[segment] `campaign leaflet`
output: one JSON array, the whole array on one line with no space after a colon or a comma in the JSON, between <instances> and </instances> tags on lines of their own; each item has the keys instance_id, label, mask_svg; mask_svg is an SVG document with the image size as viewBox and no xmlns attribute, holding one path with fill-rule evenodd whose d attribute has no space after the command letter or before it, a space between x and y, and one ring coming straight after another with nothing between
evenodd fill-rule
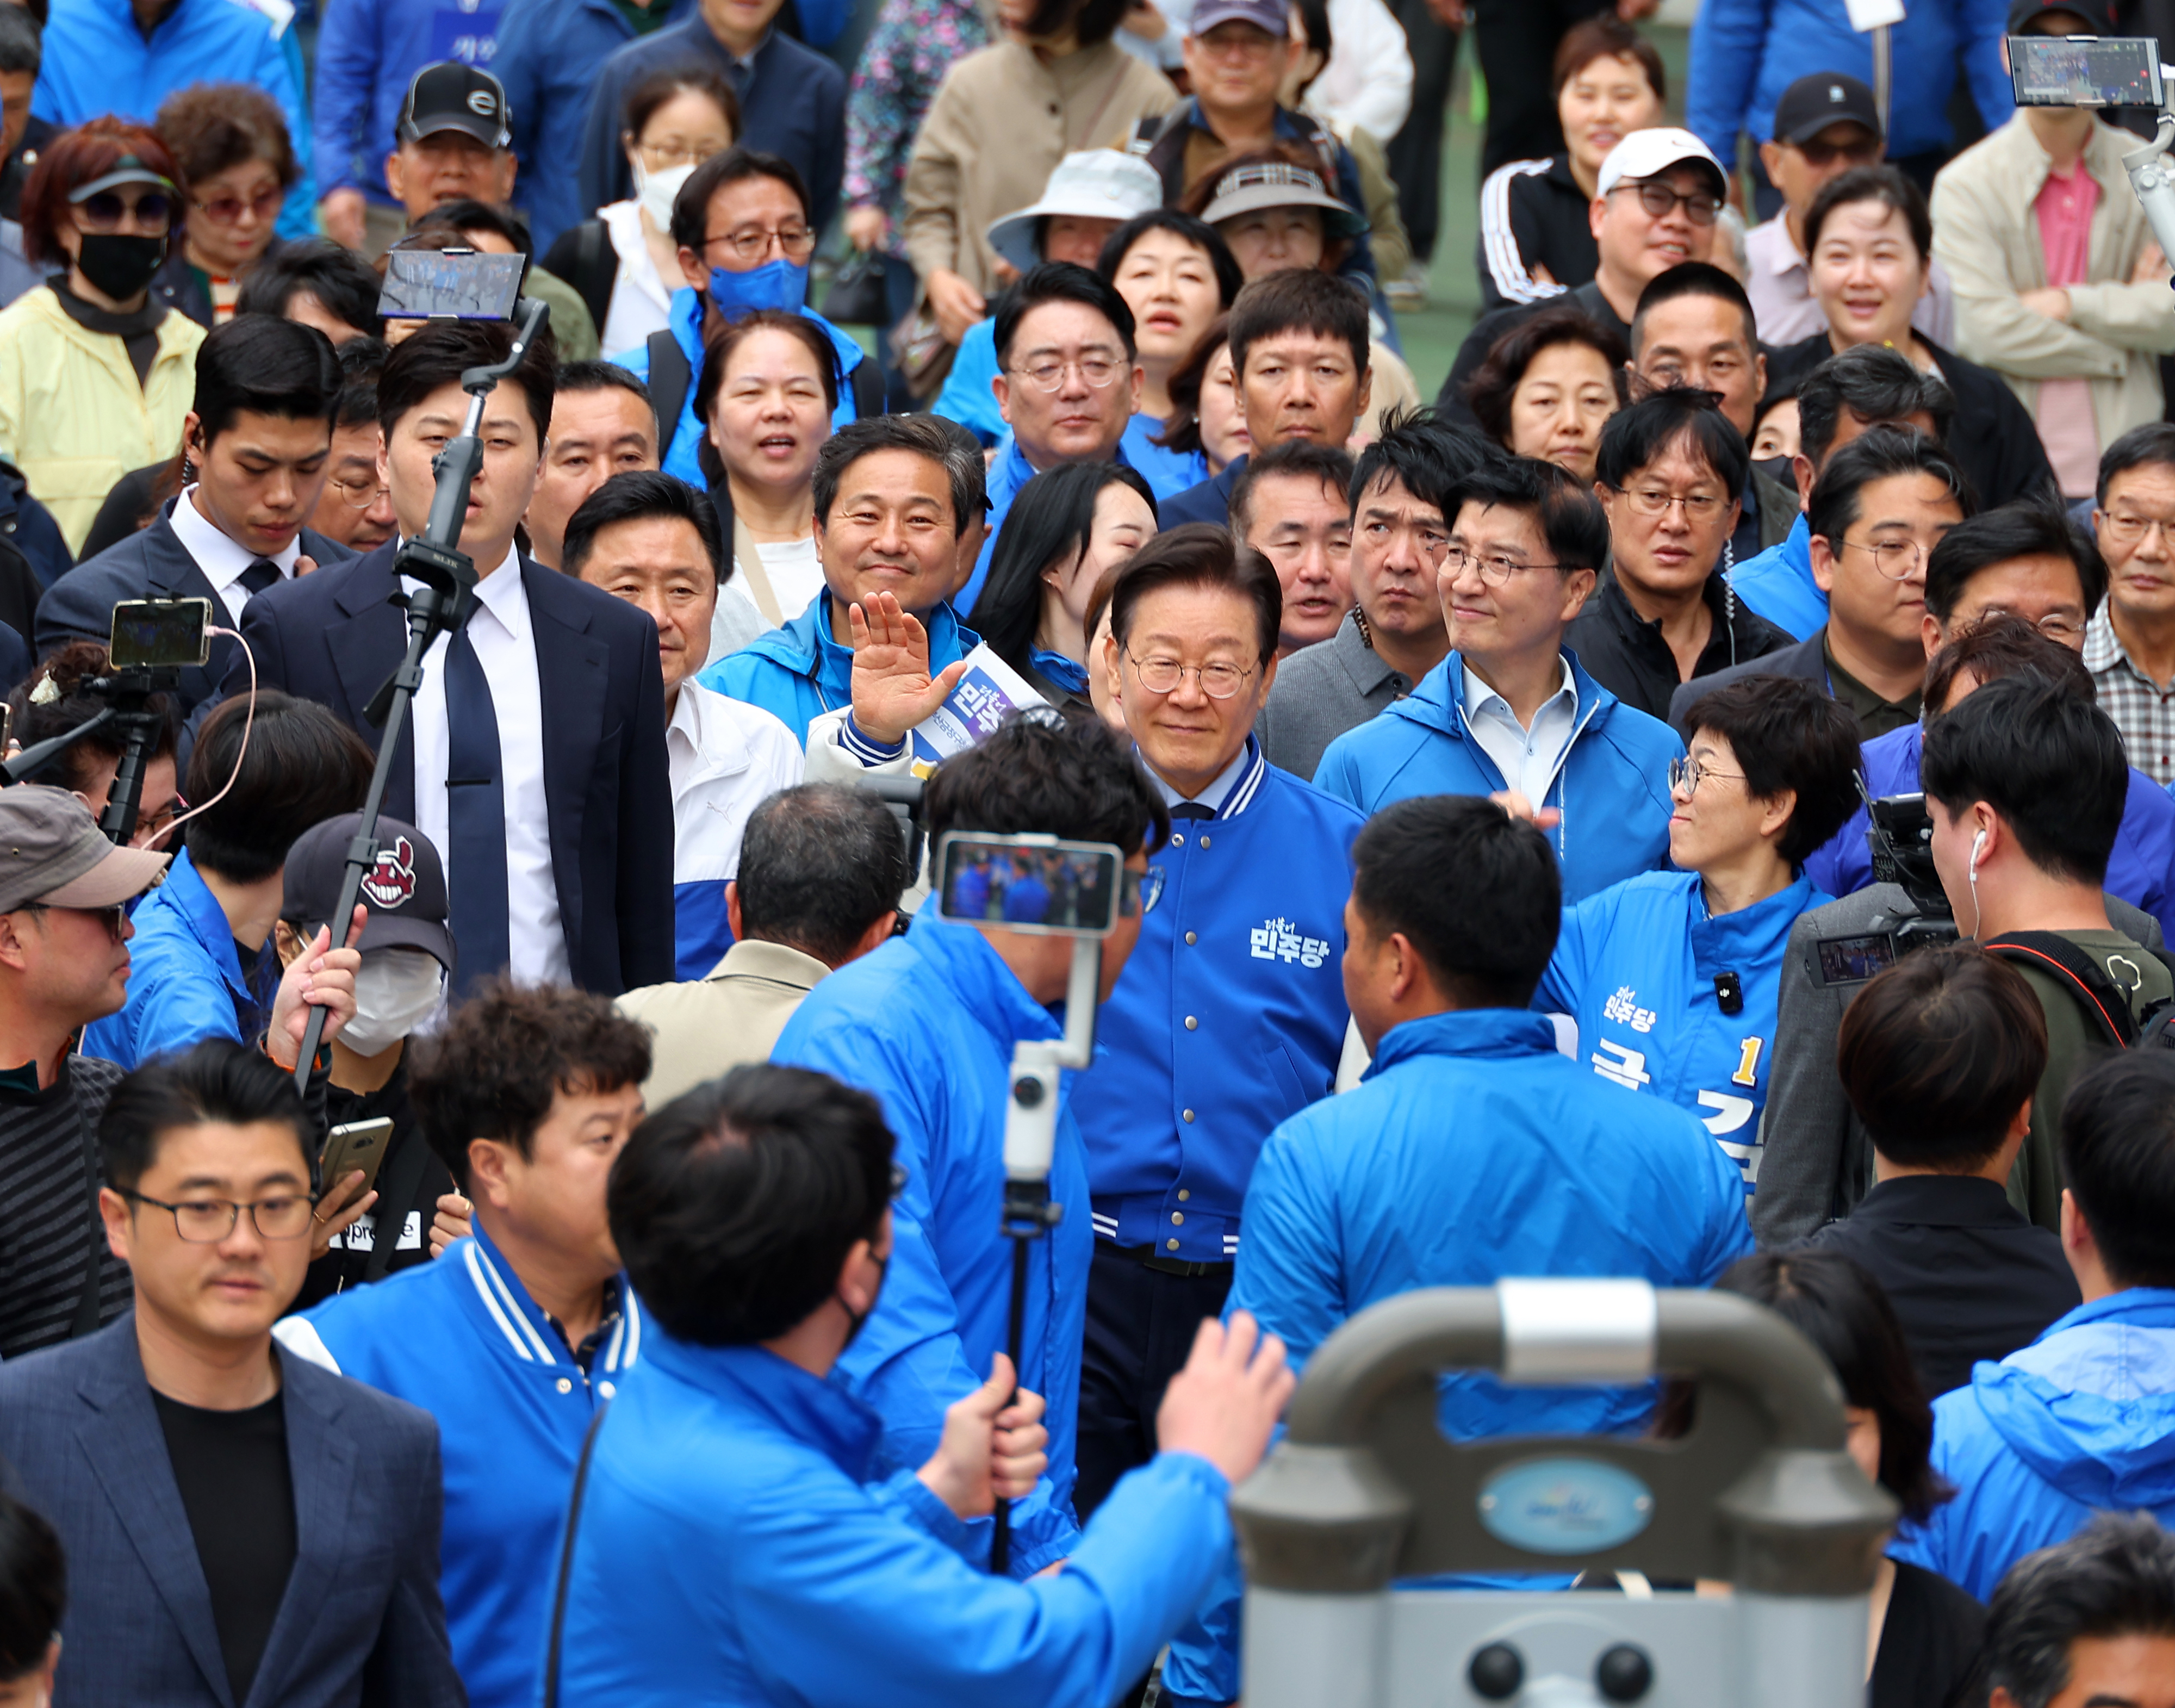
<instances>
[{"instance_id":1,"label":"campaign leaflet","mask_svg":"<svg viewBox=\"0 0 2175 1708\"><path fill-rule=\"evenodd\" d=\"M967 656L968 669L944 703L911 733L914 772L925 777L940 761L974 746L994 733L1013 711L1046 705L1047 702L984 643Z\"/></svg>"}]
</instances>

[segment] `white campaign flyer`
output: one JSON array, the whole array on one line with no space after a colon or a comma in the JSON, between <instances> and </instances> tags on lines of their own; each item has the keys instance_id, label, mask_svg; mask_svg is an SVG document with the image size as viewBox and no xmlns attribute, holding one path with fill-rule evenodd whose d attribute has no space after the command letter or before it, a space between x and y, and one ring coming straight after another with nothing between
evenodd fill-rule
<instances>
[{"instance_id":1,"label":"white campaign flyer","mask_svg":"<svg viewBox=\"0 0 2175 1708\"><path fill-rule=\"evenodd\" d=\"M910 733L915 771L919 772L988 738L1013 711L1046 705L1043 697L984 643L977 646L967 657L968 669L942 706Z\"/></svg>"}]
</instances>

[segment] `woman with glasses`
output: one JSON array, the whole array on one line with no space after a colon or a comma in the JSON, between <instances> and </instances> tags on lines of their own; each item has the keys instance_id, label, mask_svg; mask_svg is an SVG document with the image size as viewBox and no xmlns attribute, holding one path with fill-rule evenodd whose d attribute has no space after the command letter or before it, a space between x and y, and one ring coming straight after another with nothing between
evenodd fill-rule
<instances>
[{"instance_id":1,"label":"woman with glasses","mask_svg":"<svg viewBox=\"0 0 2175 1708\"><path fill-rule=\"evenodd\" d=\"M1546 308L1503 333L1467 384L1467 399L1483 431L1515 455L1554 463L1583 483L1592 483L1603 430L1626 401L1625 366L1630 355L1623 340L1581 311L1567 304Z\"/></svg>"},{"instance_id":2,"label":"woman with glasses","mask_svg":"<svg viewBox=\"0 0 2175 1708\"><path fill-rule=\"evenodd\" d=\"M1792 647L1795 637L1738 602L1728 581L1730 547L1749 469L1748 447L1711 392L1673 388L1653 394L1610 418L1600 437L1594 489L1608 518L1613 571L1570 626L1565 641L1591 675L1629 705L1666 719L1673 694L1682 683Z\"/></svg>"},{"instance_id":3,"label":"woman with glasses","mask_svg":"<svg viewBox=\"0 0 2175 1708\"><path fill-rule=\"evenodd\" d=\"M8 697L11 746L27 748L80 727L111 704L84 685L111 670L107 648L95 642L77 640L52 651ZM155 721L152 742L147 752L133 846L164 849L165 832L183 807L178 790L176 713L171 697L163 693L151 696L145 710ZM126 740L110 725L72 742L52 768L36 780L73 792L95 817L104 814L125 750Z\"/></svg>"},{"instance_id":4,"label":"woman with glasses","mask_svg":"<svg viewBox=\"0 0 2175 1708\"><path fill-rule=\"evenodd\" d=\"M71 550L79 551L103 500L125 473L173 456L193 393L193 357L204 328L155 298L150 286L182 221L177 166L167 145L150 129L104 117L64 134L41 155L24 192L21 214L26 252L35 263L65 269L0 312L0 453L19 469L57 522Z\"/></svg>"},{"instance_id":5,"label":"woman with glasses","mask_svg":"<svg viewBox=\"0 0 2175 1708\"><path fill-rule=\"evenodd\" d=\"M1929 293L1934 230L1926 202L1917 186L1893 165L1853 167L1822 187L1804 215L1809 288L1826 321L1825 329L1770 355L1767 371L1771 388L1798 381L1831 355L1862 344L1894 348L1922 371L1940 376L1957 404L1946 443L1985 502L1996 505L2015 498L2056 495L2055 478L2030 412L1999 375L1936 344L1911 322L1916 306Z\"/></svg>"},{"instance_id":6,"label":"woman with glasses","mask_svg":"<svg viewBox=\"0 0 2175 1708\"><path fill-rule=\"evenodd\" d=\"M160 108L155 126L180 165L190 219L154 281L155 294L209 330L234 316L244 277L258 262L283 245L274 231L287 191L300 179L300 171L279 105L254 84L219 83L193 84L168 97Z\"/></svg>"},{"instance_id":7,"label":"woman with glasses","mask_svg":"<svg viewBox=\"0 0 2175 1708\"><path fill-rule=\"evenodd\" d=\"M1568 1014L1578 1026L1578 1056L1604 1079L1668 1098L1695 1114L1742 1170L1749 1196L1757 1176L1760 1124L1775 1041L1782 962L1795 919L1831 899L1803 873L1803 862L1847 820L1855 802L1858 740L1852 715L1816 686L1790 678L1759 676L1733 682L1696 701L1688 714L1688 755L1670 762L1669 856L1677 870L1650 872L1619 882L1566 908L1556 949L1532 1003L1537 1011Z\"/></svg>"},{"instance_id":8,"label":"woman with glasses","mask_svg":"<svg viewBox=\"0 0 2175 1708\"><path fill-rule=\"evenodd\" d=\"M671 234L672 207L679 190L702 161L732 147L740 131L739 102L725 78L716 71L689 65L657 72L632 85L626 95L621 144L632 168L635 195L611 203L561 234L540 262L545 270L568 282L587 303L605 351L628 350L668 326L670 297L681 281L676 246Z\"/></svg>"}]
</instances>

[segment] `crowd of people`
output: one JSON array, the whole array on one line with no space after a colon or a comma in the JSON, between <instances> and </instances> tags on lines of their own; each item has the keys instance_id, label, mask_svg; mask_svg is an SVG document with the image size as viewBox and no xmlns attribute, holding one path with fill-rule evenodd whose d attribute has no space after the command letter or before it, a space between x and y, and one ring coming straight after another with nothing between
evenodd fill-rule
<instances>
[{"instance_id":1,"label":"crowd of people","mask_svg":"<svg viewBox=\"0 0 2175 1708\"><path fill-rule=\"evenodd\" d=\"M0 3L0 1704L1235 1704L1244 1694L1245 1578L1229 1510L1315 1353L1355 1315L1412 1290L1549 1275L1736 1292L1790 1322L1835 1369L1854 1461L1900 1515L1872 1575L1863 1675L1874 1708L2175 1708L2175 291L2121 163L2136 111L2014 106L2002 38L2150 32L2105 0L1922 8L1869 41L1831 0L1705 0L1677 126L1649 7L1375 0L324 0L306 30L275 0ZM1489 90L1473 272L1483 309L1445 374L1415 371L1398 318L1466 262L1437 254L1451 70L1468 30ZM1682 1434L1699 1402L1686 1385L1535 1386L1443 1377L1446 1435ZM1093 1002L1095 1051L1061 1078L1039 1237L1020 1243L1017 1060L1046 1059ZM548 308L544 329L426 312L401 283L426 268ZM467 561L453 621L408 671L409 611L448 547ZM140 661L152 617L189 643Z\"/></svg>"}]
</instances>

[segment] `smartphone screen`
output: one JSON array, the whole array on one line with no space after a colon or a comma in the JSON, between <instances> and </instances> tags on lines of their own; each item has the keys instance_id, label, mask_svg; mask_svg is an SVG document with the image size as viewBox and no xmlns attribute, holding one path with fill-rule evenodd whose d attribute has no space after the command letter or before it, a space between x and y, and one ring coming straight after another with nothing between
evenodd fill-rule
<instances>
[{"instance_id":1,"label":"smartphone screen","mask_svg":"<svg viewBox=\"0 0 2175 1708\"><path fill-rule=\"evenodd\" d=\"M169 600L134 600L118 603L113 606L110 634L110 657L116 669L203 666L208 660L211 610L208 599L185 599Z\"/></svg>"},{"instance_id":2,"label":"smartphone screen","mask_svg":"<svg viewBox=\"0 0 2175 1708\"><path fill-rule=\"evenodd\" d=\"M386 256L387 269L378 307L381 316L396 319L444 318L505 320L512 317L527 263L520 254L502 255L456 250L392 250Z\"/></svg>"},{"instance_id":3,"label":"smartphone screen","mask_svg":"<svg viewBox=\"0 0 2175 1708\"><path fill-rule=\"evenodd\" d=\"M1896 964L1896 956L1893 941L1884 933L1856 936L1820 939L1816 943L1822 984L1829 985L1865 982Z\"/></svg>"},{"instance_id":4,"label":"smartphone screen","mask_svg":"<svg viewBox=\"0 0 2175 1708\"><path fill-rule=\"evenodd\" d=\"M1061 842L1045 838L954 833L943 839L939 892L943 916L1033 932L1091 936L1109 935L1117 921L1120 865L1115 849L1107 845Z\"/></svg>"},{"instance_id":5,"label":"smartphone screen","mask_svg":"<svg viewBox=\"0 0 2175 1708\"><path fill-rule=\"evenodd\" d=\"M2008 44L2015 98L2019 105L2084 106L2122 106L2159 107L2162 103L2159 42L2151 38L2009 36Z\"/></svg>"}]
</instances>

